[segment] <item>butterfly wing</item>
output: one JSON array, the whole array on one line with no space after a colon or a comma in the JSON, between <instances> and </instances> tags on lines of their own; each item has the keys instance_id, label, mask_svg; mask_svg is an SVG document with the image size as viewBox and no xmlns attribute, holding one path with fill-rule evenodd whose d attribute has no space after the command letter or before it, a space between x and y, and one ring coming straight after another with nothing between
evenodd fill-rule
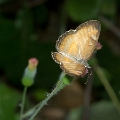
<instances>
[{"instance_id":1,"label":"butterfly wing","mask_svg":"<svg viewBox=\"0 0 120 120\"><path fill-rule=\"evenodd\" d=\"M59 65L60 63L60 66L63 71L71 76L78 76L82 75L85 71L85 66L79 63L78 62L71 59L65 56L60 53L56 52L52 52L52 56L56 63L57 62Z\"/></svg>"},{"instance_id":2,"label":"butterfly wing","mask_svg":"<svg viewBox=\"0 0 120 120\"><path fill-rule=\"evenodd\" d=\"M75 35L76 39L75 39L77 44L79 47L79 52L80 58L85 59L83 60L88 60L91 56L96 48L96 47L98 43L98 39L100 34L101 26L99 22L95 20L91 20L89 21L84 23L77 27L76 30L77 31Z\"/></svg>"},{"instance_id":3,"label":"butterfly wing","mask_svg":"<svg viewBox=\"0 0 120 120\"><path fill-rule=\"evenodd\" d=\"M61 35L56 43L56 48L59 52L63 52L68 54L78 59L82 59L87 60L91 57L92 54L95 49L98 42L98 39L100 32L101 27L99 22L95 20L92 20L88 21L80 25L75 29L77 30L70 30L66 32L62 35Z\"/></svg>"},{"instance_id":4,"label":"butterfly wing","mask_svg":"<svg viewBox=\"0 0 120 120\"><path fill-rule=\"evenodd\" d=\"M60 36L56 42L56 47L57 51L66 53L76 58L78 58L79 57L78 52L79 50L77 44L75 40L74 34L74 30L68 30L70 31L66 31L64 34Z\"/></svg>"}]
</instances>

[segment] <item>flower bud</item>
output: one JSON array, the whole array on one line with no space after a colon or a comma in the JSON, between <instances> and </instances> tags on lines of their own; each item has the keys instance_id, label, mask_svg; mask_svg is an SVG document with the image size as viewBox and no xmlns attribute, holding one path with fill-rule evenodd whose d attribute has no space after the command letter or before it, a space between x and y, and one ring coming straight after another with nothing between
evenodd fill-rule
<instances>
[{"instance_id":1,"label":"flower bud","mask_svg":"<svg viewBox=\"0 0 120 120\"><path fill-rule=\"evenodd\" d=\"M33 86L35 76L37 71L37 68L36 68L38 64L38 60L35 58L30 58L28 62L28 65L25 69L24 74L22 80L22 84L27 87L31 86L32 84Z\"/></svg>"}]
</instances>

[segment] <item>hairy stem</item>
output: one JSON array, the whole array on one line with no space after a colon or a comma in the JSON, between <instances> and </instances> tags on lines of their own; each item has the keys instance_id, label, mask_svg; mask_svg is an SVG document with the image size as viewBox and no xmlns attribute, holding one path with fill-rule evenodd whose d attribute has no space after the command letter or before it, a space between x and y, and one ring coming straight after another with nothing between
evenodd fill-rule
<instances>
[{"instance_id":1,"label":"hairy stem","mask_svg":"<svg viewBox=\"0 0 120 120\"><path fill-rule=\"evenodd\" d=\"M29 120L33 120L34 118L41 109L41 108L47 104L48 100L50 100L53 96L67 85L68 84L65 84L63 80L64 78L63 76L63 79L58 81L55 88L54 87L53 91L49 94L48 95L45 100L44 100L39 104L38 108L37 108L29 119Z\"/></svg>"}]
</instances>

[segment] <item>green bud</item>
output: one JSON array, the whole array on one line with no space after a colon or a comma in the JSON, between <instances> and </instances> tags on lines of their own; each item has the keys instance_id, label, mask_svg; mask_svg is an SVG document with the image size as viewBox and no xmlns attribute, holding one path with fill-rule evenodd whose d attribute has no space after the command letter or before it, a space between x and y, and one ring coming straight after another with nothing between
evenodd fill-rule
<instances>
[{"instance_id":1,"label":"green bud","mask_svg":"<svg viewBox=\"0 0 120 120\"><path fill-rule=\"evenodd\" d=\"M23 77L22 78L22 84L27 87L31 86L32 84L33 86L35 76L37 71L36 67L38 63L38 60L35 58L31 58L30 60L29 58L29 62L28 65L25 70L24 73Z\"/></svg>"}]
</instances>

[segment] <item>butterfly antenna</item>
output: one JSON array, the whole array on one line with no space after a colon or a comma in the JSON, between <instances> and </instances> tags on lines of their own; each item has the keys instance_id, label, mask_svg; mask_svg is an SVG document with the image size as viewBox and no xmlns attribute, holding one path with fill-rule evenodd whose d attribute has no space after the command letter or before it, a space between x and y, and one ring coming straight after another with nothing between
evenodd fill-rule
<instances>
[{"instance_id":1,"label":"butterfly antenna","mask_svg":"<svg viewBox=\"0 0 120 120\"><path fill-rule=\"evenodd\" d=\"M92 75L92 69L90 68L89 67L88 72L87 81L83 84L87 84L90 76Z\"/></svg>"}]
</instances>

